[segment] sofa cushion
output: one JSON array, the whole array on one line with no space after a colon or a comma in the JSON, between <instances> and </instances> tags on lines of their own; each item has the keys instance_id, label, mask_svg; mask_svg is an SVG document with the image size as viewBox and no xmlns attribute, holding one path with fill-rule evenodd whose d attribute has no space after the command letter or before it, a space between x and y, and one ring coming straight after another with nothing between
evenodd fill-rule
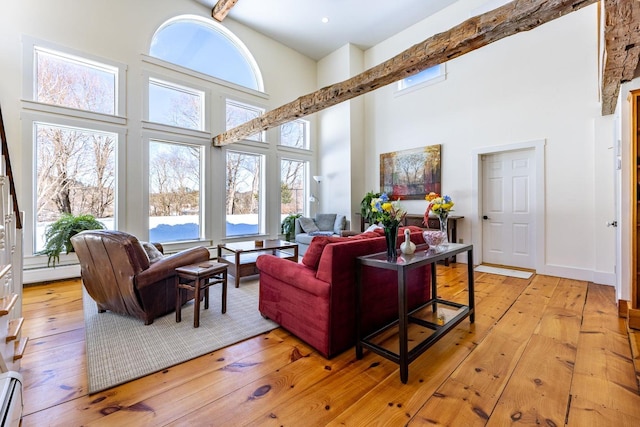
<instances>
[{"instance_id":1,"label":"sofa cushion","mask_svg":"<svg viewBox=\"0 0 640 427\"><path fill-rule=\"evenodd\" d=\"M317 270L318 265L323 251L326 245L337 242L349 241L351 239L348 237L326 236L315 236L309 246L303 257L302 262L303 264L312 269Z\"/></svg>"},{"instance_id":2,"label":"sofa cushion","mask_svg":"<svg viewBox=\"0 0 640 427\"><path fill-rule=\"evenodd\" d=\"M299 219L299 223L302 228L304 232L309 233L317 231L319 231L319 229L313 219L305 217L300 217Z\"/></svg>"},{"instance_id":3,"label":"sofa cushion","mask_svg":"<svg viewBox=\"0 0 640 427\"><path fill-rule=\"evenodd\" d=\"M300 244L309 245L313 239L315 237L314 236L307 233L296 234L295 239L296 243Z\"/></svg>"},{"instance_id":4,"label":"sofa cushion","mask_svg":"<svg viewBox=\"0 0 640 427\"><path fill-rule=\"evenodd\" d=\"M334 225L336 221L337 214L317 214L316 217L315 222L319 230L324 231L334 231Z\"/></svg>"},{"instance_id":5,"label":"sofa cushion","mask_svg":"<svg viewBox=\"0 0 640 427\"><path fill-rule=\"evenodd\" d=\"M334 232L332 231L323 231L317 230L319 231L316 231L308 233L310 237L311 236L330 236L334 235Z\"/></svg>"},{"instance_id":6,"label":"sofa cushion","mask_svg":"<svg viewBox=\"0 0 640 427\"><path fill-rule=\"evenodd\" d=\"M340 235L342 230L346 229L346 216L342 215L336 215L336 217L333 226L333 230L334 234Z\"/></svg>"},{"instance_id":7,"label":"sofa cushion","mask_svg":"<svg viewBox=\"0 0 640 427\"><path fill-rule=\"evenodd\" d=\"M365 231L359 234L351 236L348 237L353 240L359 240L363 239L376 238L380 237L377 233Z\"/></svg>"}]
</instances>

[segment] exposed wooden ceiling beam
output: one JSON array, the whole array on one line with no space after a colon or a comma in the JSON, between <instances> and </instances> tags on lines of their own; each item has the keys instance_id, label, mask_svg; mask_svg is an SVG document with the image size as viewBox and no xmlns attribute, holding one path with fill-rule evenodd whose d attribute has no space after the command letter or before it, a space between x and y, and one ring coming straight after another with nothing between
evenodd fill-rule
<instances>
[{"instance_id":1,"label":"exposed wooden ceiling beam","mask_svg":"<svg viewBox=\"0 0 640 427\"><path fill-rule=\"evenodd\" d=\"M219 0L215 5L212 11L212 17L218 21L222 22L229 12L237 2L239 0Z\"/></svg>"},{"instance_id":2,"label":"exposed wooden ceiling beam","mask_svg":"<svg viewBox=\"0 0 640 427\"><path fill-rule=\"evenodd\" d=\"M605 0L604 4L605 10L605 57L602 81L602 115L614 114L621 84L633 79L640 57L640 0Z\"/></svg>"},{"instance_id":3,"label":"exposed wooden ceiling beam","mask_svg":"<svg viewBox=\"0 0 640 427\"><path fill-rule=\"evenodd\" d=\"M240 140L246 137L304 116L311 114L400 80L430 67L447 61L514 34L535 28L545 23L596 2L596 0L515 0L499 8L469 19L445 32L437 34L413 46L392 58L349 79L323 88L270 111L259 117L227 131L213 138L213 146L224 146Z\"/></svg>"}]
</instances>

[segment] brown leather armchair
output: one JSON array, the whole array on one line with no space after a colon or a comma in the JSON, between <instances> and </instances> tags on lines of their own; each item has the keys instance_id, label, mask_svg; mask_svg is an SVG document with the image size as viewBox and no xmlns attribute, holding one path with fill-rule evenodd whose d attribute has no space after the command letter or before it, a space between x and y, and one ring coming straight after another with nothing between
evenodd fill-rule
<instances>
[{"instance_id":1,"label":"brown leather armchair","mask_svg":"<svg viewBox=\"0 0 640 427\"><path fill-rule=\"evenodd\" d=\"M139 318L147 325L152 324L155 318L176 310L175 268L186 265L207 261L211 258L209 251L203 246L188 249L169 256L164 256L152 262L141 244L136 237L125 232L109 230L92 230L80 232L70 239L80 262L82 281L88 293L97 303L99 312L110 311ZM193 293L183 293L183 304L193 298Z\"/></svg>"}]
</instances>

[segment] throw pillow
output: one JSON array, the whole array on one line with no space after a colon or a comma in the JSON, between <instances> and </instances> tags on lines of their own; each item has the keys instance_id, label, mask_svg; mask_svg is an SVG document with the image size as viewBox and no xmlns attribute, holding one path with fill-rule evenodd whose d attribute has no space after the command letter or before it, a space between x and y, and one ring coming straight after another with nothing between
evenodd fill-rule
<instances>
[{"instance_id":1,"label":"throw pillow","mask_svg":"<svg viewBox=\"0 0 640 427\"><path fill-rule=\"evenodd\" d=\"M333 230L334 234L340 235L342 230L346 229L346 217L343 215L336 215L335 221L333 226Z\"/></svg>"},{"instance_id":2,"label":"throw pillow","mask_svg":"<svg viewBox=\"0 0 640 427\"><path fill-rule=\"evenodd\" d=\"M334 226L336 219L337 214L317 214L315 221L319 230L324 231L334 231Z\"/></svg>"},{"instance_id":3,"label":"throw pillow","mask_svg":"<svg viewBox=\"0 0 640 427\"><path fill-rule=\"evenodd\" d=\"M372 232L378 229L382 229L382 227L376 224L372 224L364 231L367 232Z\"/></svg>"},{"instance_id":4,"label":"throw pillow","mask_svg":"<svg viewBox=\"0 0 640 427\"><path fill-rule=\"evenodd\" d=\"M311 236L331 236L333 235L333 231L316 231L308 233Z\"/></svg>"},{"instance_id":5,"label":"throw pillow","mask_svg":"<svg viewBox=\"0 0 640 427\"><path fill-rule=\"evenodd\" d=\"M314 237L309 246L303 257L302 262L306 266L315 270L317 270L322 253L327 245L331 243L341 242L348 241L352 238L349 237L323 236Z\"/></svg>"},{"instance_id":6,"label":"throw pillow","mask_svg":"<svg viewBox=\"0 0 640 427\"><path fill-rule=\"evenodd\" d=\"M304 232L309 233L317 231L319 231L319 229L315 222L310 218L304 217L300 217L298 220L300 225Z\"/></svg>"},{"instance_id":7,"label":"throw pillow","mask_svg":"<svg viewBox=\"0 0 640 427\"><path fill-rule=\"evenodd\" d=\"M141 242L142 245L149 259L150 263L151 264L152 264L160 259L161 259L165 256L151 243L147 242Z\"/></svg>"},{"instance_id":8,"label":"throw pillow","mask_svg":"<svg viewBox=\"0 0 640 427\"><path fill-rule=\"evenodd\" d=\"M302 262L306 266L315 270L317 269L319 262L321 256L325 246L329 243L329 236L318 236L313 238L303 257Z\"/></svg>"}]
</instances>

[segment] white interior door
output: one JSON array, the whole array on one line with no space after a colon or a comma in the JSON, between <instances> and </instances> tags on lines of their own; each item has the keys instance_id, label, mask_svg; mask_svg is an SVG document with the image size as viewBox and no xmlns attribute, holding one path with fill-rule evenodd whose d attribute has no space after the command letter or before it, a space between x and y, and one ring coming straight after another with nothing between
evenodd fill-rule
<instances>
[{"instance_id":1,"label":"white interior door","mask_svg":"<svg viewBox=\"0 0 640 427\"><path fill-rule=\"evenodd\" d=\"M524 268L535 268L536 229L535 218L535 176L536 170L534 149L503 152L482 156L483 179L482 222L483 241L482 246L483 262L487 263Z\"/></svg>"}]
</instances>

